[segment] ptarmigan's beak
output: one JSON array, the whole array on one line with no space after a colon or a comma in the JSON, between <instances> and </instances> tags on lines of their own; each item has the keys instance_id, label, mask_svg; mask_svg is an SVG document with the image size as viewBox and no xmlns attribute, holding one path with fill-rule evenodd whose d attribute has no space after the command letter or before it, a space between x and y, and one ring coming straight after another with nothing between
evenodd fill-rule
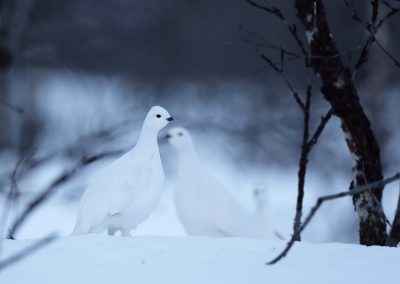
<instances>
[{"instance_id":1,"label":"ptarmigan's beak","mask_svg":"<svg viewBox=\"0 0 400 284\"><path fill-rule=\"evenodd\" d=\"M165 119L168 121L172 121L173 119L173 117L170 117Z\"/></svg>"},{"instance_id":2,"label":"ptarmigan's beak","mask_svg":"<svg viewBox=\"0 0 400 284\"><path fill-rule=\"evenodd\" d=\"M171 138L171 135L170 134L166 134L165 137L165 139L167 139Z\"/></svg>"}]
</instances>

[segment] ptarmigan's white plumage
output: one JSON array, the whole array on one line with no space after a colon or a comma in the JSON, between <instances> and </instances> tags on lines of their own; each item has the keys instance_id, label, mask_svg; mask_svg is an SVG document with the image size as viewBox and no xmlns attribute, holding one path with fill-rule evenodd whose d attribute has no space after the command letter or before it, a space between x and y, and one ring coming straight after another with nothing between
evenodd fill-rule
<instances>
[{"instance_id":1,"label":"ptarmigan's white plumage","mask_svg":"<svg viewBox=\"0 0 400 284\"><path fill-rule=\"evenodd\" d=\"M245 210L223 185L214 177L207 172L207 168L201 165L198 160L191 137L188 131L183 128L177 127L170 130L167 135L168 140L177 150L179 157L177 183L175 195L175 203L178 216L181 222L188 234L193 235L226 236L248 236L252 235L253 226L252 222L253 218L253 214Z\"/></svg>"},{"instance_id":2,"label":"ptarmigan's white plumage","mask_svg":"<svg viewBox=\"0 0 400 284\"><path fill-rule=\"evenodd\" d=\"M144 121L139 138L134 148L100 171L90 183L82 197L73 234L100 233L107 229L109 234L113 234L120 229L122 236L130 236L129 232L146 219L154 209L162 195L164 184L164 174L160 158L157 140L158 132L173 119L166 110L159 106L154 106L149 111Z\"/></svg>"}]
</instances>

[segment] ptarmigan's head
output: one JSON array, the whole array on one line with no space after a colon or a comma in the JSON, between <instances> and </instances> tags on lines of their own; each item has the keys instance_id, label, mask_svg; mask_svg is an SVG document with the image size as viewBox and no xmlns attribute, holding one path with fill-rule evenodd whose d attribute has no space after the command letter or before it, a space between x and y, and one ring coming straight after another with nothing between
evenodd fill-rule
<instances>
[{"instance_id":1,"label":"ptarmigan's head","mask_svg":"<svg viewBox=\"0 0 400 284\"><path fill-rule=\"evenodd\" d=\"M163 108L159 106L153 106L149 111L147 115L145 120L145 124L149 127L156 128L154 129L160 130L164 127L171 121L173 120L172 116L168 113L168 111Z\"/></svg>"},{"instance_id":2,"label":"ptarmigan's head","mask_svg":"<svg viewBox=\"0 0 400 284\"><path fill-rule=\"evenodd\" d=\"M266 206L268 202L268 193L267 186L262 182L258 182L254 185L253 190L253 195L257 206L261 208L267 207Z\"/></svg>"},{"instance_id":3,"label":"ptarmigan's head","mask_svg":"<svg viewBox=\"0 0 400 284\"><path fill-rule=\"evenodd\" d=\"M174 127L167 133L166 138L171 145L173 146L179 151L192 147L192 140L189 133L185 128L181 127Z\"/></svg>"}]
</instances>

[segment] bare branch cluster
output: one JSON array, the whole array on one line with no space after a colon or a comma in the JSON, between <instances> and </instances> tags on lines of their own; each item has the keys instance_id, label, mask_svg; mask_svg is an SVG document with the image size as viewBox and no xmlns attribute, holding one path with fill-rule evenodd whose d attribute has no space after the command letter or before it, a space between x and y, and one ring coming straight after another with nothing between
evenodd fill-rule
<instances>
[{"instance_id":1,"label":"bare branch cluster","mask_svg":"<svg viewBox=\"0 0 400 284\"><path fill-rule=\"evenodd\" d=\"M276 67L280 65L283 70L284 57L286 62L300 59L304 59L306 67L310 67L310 60L316 59L325 60L332 60L357 51L361 51L359 55L352 72L353 76L359 71L362 65L367 61L368 53L374 42L381 50L396 66L400 68L400 61L393 56L376 38L376 34L383 24L399 12L400 8L394 7L388 0L378 1L371 1L372 9L371 19L367 21L363 20L354 5L354 0L344 0L347 8L350 10L352 18L363 26L367 30L368 35L361 43L342 51L337 51L336 53L327 55L328 54L321 55L309 54L305 46L298 33L297 25L288 23L282 11L277 7L267 4L261 4L254 0L245 0L251 5L272 15L281 21L285 26L298 46L300 53L295 52L281 46L279 46L258 34L245 30L242 26L239 30L249 37L242 40L245 43L254 45L260 48L265 48L278 51L280 57L280 61L276 62L270 59L267 62L269 67L276 71ZM383 16L379 18L379 6L380 2L387 7L387 11ZM261 57L265 60L266 55L259 51L262 54Z\"/></svg>"},{"instance_id":2,"label":"bare branch cluster","mask_svg":"<svg viewBox=\"0 0 400 284\"><path fill-rule=\"evenodd\" d=\"M370 50L374 43L378 46L381 50L396 66L400 68L400 63L379 41L376 37L377 33L384 23L397 13L400 11L400 9L392 6L389 1L383 1L375 0L371 1L372 10L371 14L371 18L368 20L363 20L355 7L354 0L345 0L346 7L351 11L352 18L357 22L363 26L368 33L368 36L365 42L362 46L360 54L353 69L353 76L358 72L363 64L368 61L368 55ZM379 19L379 15L380 1L388 8L388 12Z\"/></svg>"},{"instance_id":3,"label":"bare branch cluster","mask_svg":"<svg viewBox=\"0 0 400 284\"><path fill-rule=\"evenodd\" d=\"M388 179L383 180L378 147L368 119L358 101L358 96L353 81L355 75L367 60L371 48L374 44L399 68L400 62L384 48L375 35L384 23L398 13L400 9L393 6L389 0L371 0L371 14L369 20L363 20L357 11L353 0L345 0L345 4L350 11L352 18L363 26L368 33L367 38L357 46L344 51L339 51L332 37L322 1L296 0L297 15L309 36L308 41L309 53L298 35L296 25L288 24L283 13L279 8L266 4L262 5L254 0L246 0L251 5L268 13L279 19L287 28L300 49L300 53L294 52L267 40L261 36L245 31L246 35L250 37L246 42L277 51L280 59L276 62L264 53L259 54L267 65L280 75L285 83L291 91L294 98L304 115L304 122L301 157L299 163L299 172L298 193L293 235L287 246L282 253L268 264L275 263L284 257L296 240L300 240L300 235L323 202L350 195L359 200L365 199L364 195L370 197L374 201L370 204L365 201L359 209L374 214L376 222L370 221L360 222L360 242L364 244L377 244L396 245L400 239L400 200L393 226L388 238L386 233L385 218L380 202L384 185L400 178L399 173ZM342 130L350 135L347 141L350 152L357 156L357 165L354 186L348 191L333 195L322 196L301 224L302 204L304 193L304 183L309 153L318 140L326 124L334 113L342 120ZM332 107L321 119L320 124L310 137L309 130L311 91L311 84L307 85L306 101L302 100L285 75L285 62L301 58L305 58L305 68L313 67L314 73L321 76L322 92ZM360 51L354 67L350 69L345 66L342 61L342 56L358 50ZM366 145L365 139L369 141L368 148L357 147L357 145ZM380 16L382 5L386 7L386 12ZM364 129L362 134L358 129Z\"/></svg>"}]
</instances>

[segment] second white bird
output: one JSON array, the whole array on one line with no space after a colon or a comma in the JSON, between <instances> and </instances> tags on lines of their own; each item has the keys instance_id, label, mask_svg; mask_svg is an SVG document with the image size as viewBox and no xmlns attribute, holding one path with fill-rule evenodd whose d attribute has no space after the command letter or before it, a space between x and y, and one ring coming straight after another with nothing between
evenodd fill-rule
<instances>
[{"instance_id":1,"label":"second white bird","mask_svg":"<svg viewBox=\"0 0 400 284\"><path fill-rule=\"evenodd\" d=\"M208 173L206 168L199 163L190 134L185 128L177 127L169 131L166 138L177 150L179 158L177 184L175 195L175 203L178 216L188 234L193 235L224 236L248 236L253 235L253 214L245 210L223 185L214 177Z\"/></svg>"}]
</instances>

